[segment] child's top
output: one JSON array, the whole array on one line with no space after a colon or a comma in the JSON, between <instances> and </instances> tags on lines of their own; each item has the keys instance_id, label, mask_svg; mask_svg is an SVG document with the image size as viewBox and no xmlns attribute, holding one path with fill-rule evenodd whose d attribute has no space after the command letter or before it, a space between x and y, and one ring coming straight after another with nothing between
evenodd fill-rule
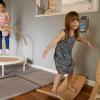
<instances>
[{"instance_id":1,"label":"child's top","mask_svg":"<svg viewBox=\"0 0 100 100\"><path fill-rule=\"evenodd\" d=\"M9 18L9 16L7 12L2 12L4 13L0 13L0 27L5 26L8 26L7 18ZM2 30L2 36L7 36L8 35L8 31L6 31L1 28L0 29L1 32Z\"/></svg>"}]
</instances>

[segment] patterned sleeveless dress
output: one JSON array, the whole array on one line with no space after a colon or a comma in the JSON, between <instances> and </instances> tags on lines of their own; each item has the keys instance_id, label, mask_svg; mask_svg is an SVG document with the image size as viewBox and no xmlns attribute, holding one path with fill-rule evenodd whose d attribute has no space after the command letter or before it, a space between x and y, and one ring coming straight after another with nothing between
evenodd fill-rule
<instances>
[{"instance_id":1,"label":"patterned sleeveless dress","mask_svg":"<svg viewBox=\"0 0 100 100\"><path fill-rule=\"evenodd\" d=\"M61 40L57 45L55 49L54 59L56 67L58 74L69 74L73 72L73 67L74 67L73 63L72 54L72 49L76 40L77 39L73 36L71 36L66 40Z\"/></svg>"}]
</instances>

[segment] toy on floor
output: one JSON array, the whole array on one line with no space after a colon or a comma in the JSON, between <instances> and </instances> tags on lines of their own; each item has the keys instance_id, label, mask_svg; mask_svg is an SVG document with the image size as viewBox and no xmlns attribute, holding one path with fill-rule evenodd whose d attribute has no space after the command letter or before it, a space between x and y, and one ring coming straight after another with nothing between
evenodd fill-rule
<instances>
[{"instance_id":1,"label":"toy on floor","mask_svg":"<svg viewBox=\"0 0 100 100\"><path fill-rule=\"evenodd\" d=\"M86 78L82 75L75 74L75 78L74 76L75 80L74 78L73 86L76 90L77 91L73 91L67 88L67 78L64 79L64 80L59 86L57 90L57 94L53 94L47 91L45 91L41 89L37 89L38 92L45 94L54 98L56 98L60 100L67 100L65 99L70 100L72 100L78 95L82 88L86 80Z\"/></svg>"},{"instance_id":2,"label":"toy on floor","mask_svg":"<svg viewBox=\"0 0 100 100\"><path fill-rule=\"evenodd\" d=\"M2 69L2 77L6 74L4 73L5 71L5 67L8 67L5 65L11 65L23 63L23 71L25 71L25 65L26 63L24 58L17 57L11 56L0 56L0 65Z\"/></svg>"},{"instance_id":3,"label":"toy on floor","mask_svg":"<svg viewBox=\"0 0 100 100\"><path fill-rule=\"evenodd\" d=\"M24 58L17 57L11 56L0 56L0 64L2 68L2 76L4 76L4 69L5 65L17 64L18 63L23 63L23 71L25 71L25 64L27 63L26 50L27 42L25 38L23 33L18 30L18 28L14 27L8 27L10 31L10 29L11 29L18 33L20 36L21 37L22 37L24 41L25 48L24 51L25 49L25 54Z\"/></svg>"}]
</instances>

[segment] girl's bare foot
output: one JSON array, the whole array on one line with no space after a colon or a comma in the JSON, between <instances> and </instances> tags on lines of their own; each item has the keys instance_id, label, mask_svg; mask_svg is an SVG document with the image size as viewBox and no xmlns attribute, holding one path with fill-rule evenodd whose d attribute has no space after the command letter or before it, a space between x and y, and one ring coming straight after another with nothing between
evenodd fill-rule
<instances>
[{"instance_id":1,"label":"girl's bare foot","mask_svg":"<svg viewBox=\"0 0 100 100\"><path fill-rule=\"evenodd\" d=\"M57 94L57 90L53 90L51 91L53 94Z\"/></svg>"},{"instance_id":2,"label":"girl's bare foot","mask_svg":"<svg viewBox=\"0 0 100 100\"><path fill-rule=\"evenodd\" d=\"M68 87L71 91L76 92L77 90L73 87L70 85Z\"/></svg>"}]
</instances>

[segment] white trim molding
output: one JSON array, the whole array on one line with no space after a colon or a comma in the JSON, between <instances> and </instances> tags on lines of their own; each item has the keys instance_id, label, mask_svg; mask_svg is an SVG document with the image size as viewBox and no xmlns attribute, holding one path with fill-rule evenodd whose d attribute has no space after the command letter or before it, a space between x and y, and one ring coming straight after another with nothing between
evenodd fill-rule
<instances>
[{"instance_id":1,"label":"white trim molding","mask_svg":"<svg viewBox=\"0 0 100 100\"><path fill-rule=\"evenodd\" d=\"M90 86L94 86L96 82L91 80L87 80L86 83Z\"/></svg>"},{"instance_id":2,"label":"white trim molding","mask_svg":"<svg viewBox=\"0 0 100 100\"><path fill-rule=\"evenodd\" d=\"M52 73L57 74L57 71L55 70L44 67L36 65L30 64L29 63L30 66L36 68L41 69L45 71L51 72ZM95 85L95 81L90 80L86 80L86 84L88 84L90 86L94 86ZM65 76L66 76L66 75L65 74Z\"/></svg>"}]
</instances>

